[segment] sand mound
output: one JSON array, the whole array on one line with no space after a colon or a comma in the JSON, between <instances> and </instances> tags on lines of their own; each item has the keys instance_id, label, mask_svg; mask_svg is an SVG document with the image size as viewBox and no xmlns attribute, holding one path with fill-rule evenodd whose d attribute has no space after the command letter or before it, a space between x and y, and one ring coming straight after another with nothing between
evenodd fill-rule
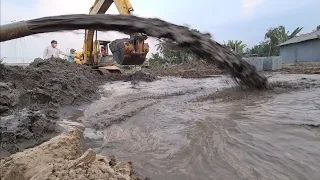
<instances>
[{"instance_id":1,"label":"sand mound","mask_svg":"<svg viewBox=\"0 0 320 180\"><path fill-rule=\"evenodd\" d=\"M0 176L2 180L45 180L58 179L65 180L70 179L85 180L94 179L135 180L142 179L134 174L131 163L117 163L114 157L107 157L98 155L91 149L87 150L83 155L80 149L80 141L83 132L77 129L72 131L62 134L34 148L17 153L0 162Z\"/></svg>"}]
</instances>

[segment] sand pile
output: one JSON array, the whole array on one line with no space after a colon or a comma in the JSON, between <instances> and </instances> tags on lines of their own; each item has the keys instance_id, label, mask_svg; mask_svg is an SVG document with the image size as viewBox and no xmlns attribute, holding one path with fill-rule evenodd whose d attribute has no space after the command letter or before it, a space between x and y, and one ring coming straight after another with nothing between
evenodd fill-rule
<instances>
[{"instance_id":1,"label":"sand pile","mask_svg":"<svg viewBox=\"0 0 320 180\"><path fill-rule=\"evenodd\" d=\"M0 166L0 177L4 180L27 180L32 179L32 180L71 179L83 180L96 179L125 180L135 180L144 179L134 174L131 163L117 163L114 157L109 157L98 155L91 149L82 154L80 147L80 142L83 132L80 130L76 129L69 132L64 133L34 148L23 151L15 154L6 159L1 161Z\"/></svg>"},{"instance_id":2,"label":"sand pile","mask_svg":"<svg viewBox=\"0 0 320 180\"><path fill-rule=\"evenodd\" d=\"M93 71L90 67L69 63L62 59L52 59L50 60L35 60L28 68L14 67L6 67L5 72L1 77L2 85L1 87L7 91L5 93L1 92L1 94L6 101L2 101L0 105L2 105L2 113L18 108L20 109L28 107L31 110L39 110L45 108L53 108L58 106L75 105L97 98L97 88L101 81L97 73ZM12 99L10 101L6 99Z\"/></svg>"},{"instance_id":3,"label":"sand pile","mask_svg":"<svg viewBox=\"0 0 320 180\"><path fill-rule=\"evenodd\" d=\"M30 146L38 144L50 137L55 133L56 121L59 117L57 113L57 109L63 106L76 105L90 101L99 97L98 90L98 86L103 81L99 78L100 76L89 67L75 64L71 64L62 59L56 59L46 60L36 59L28 68L16 67L9 67L1 66L0 89L0 114L1 118L0 125L1 130L0 134L2 138L1 149L1 158ZM22 145L21 142L30 141Z\"/></svg>"}]
</instances>

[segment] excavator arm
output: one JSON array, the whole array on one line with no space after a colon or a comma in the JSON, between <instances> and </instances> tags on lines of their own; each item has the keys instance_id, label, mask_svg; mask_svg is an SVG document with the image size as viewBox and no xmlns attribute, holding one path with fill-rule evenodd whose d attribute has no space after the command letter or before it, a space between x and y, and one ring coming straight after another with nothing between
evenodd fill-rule
<instances>
[{"instance_id":1,"label":"excavator arm","mask_svg":"<svg viewBox=\"0 0 320 180\"><path fill-rule=\"evenodd\" d=\"M109 49L114 53L114 57L119 64L125 64L130 65L141 64L144 62L146 54L149 50L148 44L144 43L145 37L143 41L139 40L143 36L138 33L137 35L131 35L132 38L128 39L121 39L111 43L112 47ZM129 0L95 0L94 4L90 9L89 14L104 14L110 7L112 3L115 3L118 11L121 15L130 15L134 10ZM95 63L97 61L97 56L96 56L98 49L97 50L98 44L98 40L94 41L95 30L90 29L85 31L84 52L84 62L88 62L88 58L93 58ZM139 62L136 61L135 55L137 51L138 49L142 55ZM134 58L131 58L131 54L133 54ZM141 48L136 48L144 46Z\"/></svg>"}]
</instances>

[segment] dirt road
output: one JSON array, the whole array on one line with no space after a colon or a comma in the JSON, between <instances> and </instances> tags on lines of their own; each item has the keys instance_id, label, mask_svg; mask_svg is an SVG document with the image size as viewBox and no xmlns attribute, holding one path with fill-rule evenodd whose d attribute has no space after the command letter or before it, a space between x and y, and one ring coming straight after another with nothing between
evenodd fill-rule
<instances>
[{"instance_id":1,"label":"dirt road","mask_svg":"<svg viewBox=\"0 0 320 180\"><path fill-rule=\"evenodd\" d=\"M320 167L319 119L320 109L320 77L316 75L285 75L277 74L272 77L271 81L284 81L288 83L277 83L275 90L256 93L248 92L236 93L231 89L227 90L229 93L212 93L217 90L227 88L233 84L226 84L226 77L220 77L201 79L168 78L150 83L140 83L139 87L132 88L132 84L123 82L108 84L104 85L103 98L89 105L78 120L83 122L87 127L85 133L84 149L93 148L104 155L113 154L122 161L130 160L134 162L135 170L152 179L276 179L316 180L320 175L317 167Z\"/></svg>"}]
</instances>

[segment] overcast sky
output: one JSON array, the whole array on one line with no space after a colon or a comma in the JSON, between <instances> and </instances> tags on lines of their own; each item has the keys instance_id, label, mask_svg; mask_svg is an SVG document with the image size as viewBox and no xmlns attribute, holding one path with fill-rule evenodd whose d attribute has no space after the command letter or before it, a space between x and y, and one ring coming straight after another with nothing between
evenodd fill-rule
<instances>
[{"instance_id":1,"label":"overcast sky","mask_svg":"<svg viewBox=\"0 0 320 180\"><path fill-rule=\"evenodd\" d=\"M294 30L297 27L304 27L301 33L308 33L315 29L317 25L320 25L320 0L196 0L130 0L135 10L134 15L145 17L156 17L177 24L186 25L198 29L203 32L207 32L211 33L215 40L219 42L230 40L241 40L250 47L262 41L265 33L268 28L283 25L290 31ZM6 24L11 22L31 19L46 16L65 14L72 14L76 13L87 14L94 0L1 0L1 24ZM41 57L45 46L50 45L50 41L54 39L58 41L58 48L65 51L69 48L82 49L83 41L83 34L69 33L52 33L33 36L1 43L1 57L6 57L5 62L29 62L37 57ZM109 33L100 33L98 38L108 40L125 37L126 36L115 32ZM155 39L149 37L148 41L150 45L151 52L155 52L154 44L157 43ZM119 14L113 4L107 13L112 14Z\"/></svg>"}]
</instances>

